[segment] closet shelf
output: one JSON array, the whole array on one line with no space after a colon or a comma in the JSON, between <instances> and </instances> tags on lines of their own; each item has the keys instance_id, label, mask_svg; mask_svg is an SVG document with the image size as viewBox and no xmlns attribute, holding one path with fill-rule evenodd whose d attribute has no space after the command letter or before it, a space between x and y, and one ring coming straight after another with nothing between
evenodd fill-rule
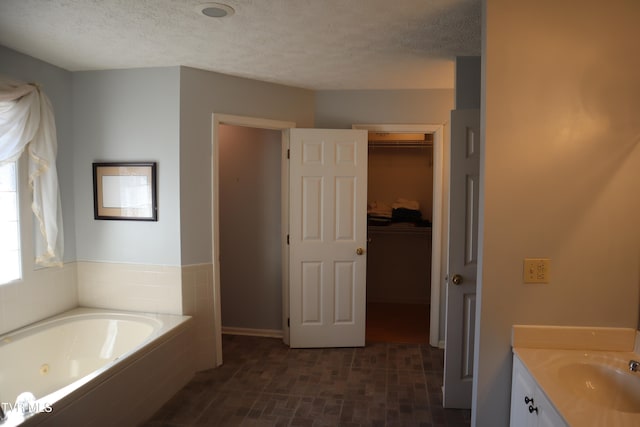
<instances>
[{"instance_id":1,"label":"closet shelf","mask_svg":"<svg viewBox=\"0 0 640 427\"><path fill-rule=\"evenodd\" d=\"M377 132L369 132L368 144L370 149L375 147L388 148L431 148L433 145L433 134L415 133L399 133Z\"/></svg>"},{"instance_id":2,"label":"closet shelf","mask_svg":"<svg viewBox=\"0 0 640 427\"><path fill-rule=\"evenodd\" d=\"M432 148L433 144L429 142L423 141L409 141L387 142L372 142L370 141L368 145L368 149L383 148Z\"/></svg>"},{"instance_id":3,"label":"closet shelf","mask_svg":"<svg viewBox=\"0 0 640 427\"><path fill-rule=\"evenodd\" d=\"M381 226L373 225L368 225L368 234L392 234L397 235L401 234L418 235L431 235L432 229L431 227L416 226L412 224L398 223L397 224L385 225Z\"/></svg>"}]
</instances>

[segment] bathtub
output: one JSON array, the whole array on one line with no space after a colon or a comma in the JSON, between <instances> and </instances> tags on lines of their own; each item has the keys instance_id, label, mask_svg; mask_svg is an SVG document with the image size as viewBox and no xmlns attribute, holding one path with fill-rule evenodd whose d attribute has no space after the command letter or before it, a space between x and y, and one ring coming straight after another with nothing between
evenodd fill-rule
<instances>
[{"instance_id":1,"label":"bathtub","mask_svg":"<svg viewBox=\"0 0 640 427\"><path fill-rule=\"evenodd\" d=\"M97 426L134 425L148 418L193 376L193 361L188 349L192 342L190 317L184 316L122 312L83 308L78 308L7 334L0 337L0 402L7 417L0 427L21 425L88 425ZM19 396L23 403L16 407L16 400ZM23 408L28 409L27 415L22 412ZM24 392L33 394L34 399Z\"/></svg>"}]
</instances>

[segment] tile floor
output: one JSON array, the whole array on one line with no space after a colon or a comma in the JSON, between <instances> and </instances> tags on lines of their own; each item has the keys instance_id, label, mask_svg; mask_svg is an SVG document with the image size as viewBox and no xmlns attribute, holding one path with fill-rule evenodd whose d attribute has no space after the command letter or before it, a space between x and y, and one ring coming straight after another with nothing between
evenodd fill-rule
<instances>
[{"instance_id":1,"label":"tile floor","mask_svg":"<svg viewBox=\"0 0 640 427\"><path fill-rule=\"evenodd\" d=\"M363 348L325 349L290 349L277 339L224 335L223 340L224 365L219 368L197 373L195 377L151 418L143 427L215 426L469 426L471 411L442 409L441 392L443 365L443 351L419 344L372 343Z\"/></svg>"}]
</instances>

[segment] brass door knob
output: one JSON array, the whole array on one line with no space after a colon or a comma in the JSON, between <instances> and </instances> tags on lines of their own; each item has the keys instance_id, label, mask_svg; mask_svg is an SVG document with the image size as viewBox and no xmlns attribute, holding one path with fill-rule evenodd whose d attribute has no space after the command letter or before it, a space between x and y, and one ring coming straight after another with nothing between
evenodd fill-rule
<instances>
[{"instance_id":1,"label":"brass door knob","mask_svg":"<svg viewBox=\"0 0 640 427\"><path fill-rule=\"evenodd\" d=\"M360 247L356 249L356 254L359 255L363 255L365 251L363 248Z\"/></svg>"},{"instance_id":2,"label":"brass door knob","mask_svg":"<svg viewBox=\"0 0 640 427\"><path fill-rule=\"evenodd\" d=\"M451 280L454 285L460 285L463 281L462 275L454 274Z\"/></svg>"}]
</instances>

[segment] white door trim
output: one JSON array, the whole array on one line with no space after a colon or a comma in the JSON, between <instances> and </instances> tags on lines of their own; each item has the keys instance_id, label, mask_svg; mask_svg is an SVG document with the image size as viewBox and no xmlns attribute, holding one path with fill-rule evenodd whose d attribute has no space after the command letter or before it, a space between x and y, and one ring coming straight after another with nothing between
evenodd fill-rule
<instances>
[{"instance_id":1,"label":"white door trim","mask_svg":"<svg viewBox=\"0 0 640 427\"><path fill-rule=\"evenodd\" d=\"M445 343L440 339L440 304L441 288L445 282L442 273L442 256L444 252L443 243L447 232L444 217L445 198L444 189L444 157L445 151L444 142L444 124L353 124L352 129L364 129L370 131L397 133L430 133L434 135L433 154L433 206L432 231L431 301L430 314L430 332L429 337L430 345L443 348Z\"/></svg>"},{"instance_id":2,"label":"white door trim","mask_svg":"<svg viewBox=\"0 0 640 427\"><path fill-rule=\"evenodd\" d=\"M288 137L285 133L287 129L296 127L295 122L213 113L212 118L212 242L213 286L214 312L215 366L219 366L223 363L222 354L222 331L220 289L219 237L219 124L225 124L230 125L282 131L283 154L288 146ZM286 273L288 269L288 256L286 242L282 245L283 273L283 329L285 342L288 342L288 329L286 325L286 320L288 316L288 277ZM288 230L288 162L284 161L282 165L282 172L281 179L283 188L282 225L283 234Z\"/></svg>"}]
</instances>

